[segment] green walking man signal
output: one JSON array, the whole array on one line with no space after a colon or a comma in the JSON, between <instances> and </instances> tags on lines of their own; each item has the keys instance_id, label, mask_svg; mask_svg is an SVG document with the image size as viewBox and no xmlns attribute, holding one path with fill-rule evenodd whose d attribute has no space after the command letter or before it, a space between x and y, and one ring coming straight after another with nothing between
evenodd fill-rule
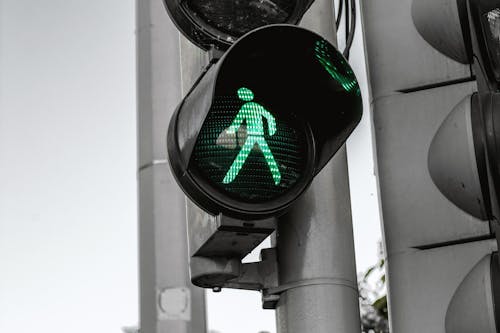
<instances>
[{"instance_id":1,"label":"green walking man signal","mask_svg":"<svg viewBox=\"0 0 500 333\"><path fill-rule=\"evenodd\" d=\"M258 28L240 38L214 63L205 70L177 108L171 119L167 136L168 159L173 175L186 195L198 206L212 216L226 216L239 221L256 221L252 232L250 226L241 224L249 234L269 229L268 218L284 214L306 190L315 177L342 146L362 118L362 102L359 86L351 67L339 51L321 36L295 25L277 24ZM232 256L237 244L247 244L235 234L225 237L220 249L206 243L211 255ZM194 236L198 231L197 227L191 230ZM208 229L213 230L215 225L210 224ZM301 96L299 101L292 96Z\"/></svg>"},{"instance_id":2,"label":"green walking man signal","mask_svg":"<svg viewBox=\"0 0 500 333\"><path fill-rule=\"evenodd\" d=\"M276 122L274 116L258 103L252 102L254 95L250 89L243 87L237 90L239 99L247 102L241 108L230 126L227 130L227 134L235 134L243 122L246 121L247 133L246 141L223 179L223 184L229 184L236 178L253 148L257 144L262 152L270 169L275 185L279 184L281 180L281 174L273 155L264 137L263 116L267 120L269 136L273 136L276 132Z\"/></svg>"}]
</instances>

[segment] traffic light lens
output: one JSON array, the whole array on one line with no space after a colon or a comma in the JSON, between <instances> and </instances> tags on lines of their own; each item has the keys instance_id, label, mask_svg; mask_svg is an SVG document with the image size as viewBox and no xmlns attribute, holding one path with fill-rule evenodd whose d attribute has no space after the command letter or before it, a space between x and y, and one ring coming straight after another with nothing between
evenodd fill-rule
<instances>
[{"instance_id":1,"label":"traffic light lens","mask_svg":"<svg viewBox=\"0 0 500 333\"><path fill-rule=\"evenodd\" d=\"M267 37L265 46L257 39L246 39L251 45L232 49L231 56L224 58L223 67L219 72L211 106L195 143L190 162L190 169L200 185L209 193L215 193L222 201L229 197L236 202L256 204L283 200L303 189L314 172L314 163L324 163L321 156L332 156L327 152L313 149L312 135L316 143L323 143L329 134L342 131L346 120L353 116L344 106L359 100L359 87L354 74L345 60L326 40L319 38L309 38L306 43L296 43L300 36L282 35L277 27L275 38ZM327 120L323 116L328 113L336 114ZM313 135L311 127L318 129Z\"/></svg>"},{"instance_id":2,"label":"traffic light lens","mask_svg":"<svg viewBox=\"0 0 500 333\"><path fill-rule=\"evenodd\" d=\"M316 58L333 79L340 83L347 93L348 92L356 91L356 93L359 93L359 87L356 79L353 72L343 59L333 59L333 53L325 40L318 40L315 44L315 56ZM335 63L342 65L342 68L341 68Z\"/></svg>"},{"instance_id":3,"label":"traffic light lens","mask_svg":"<svg viewBox=\"0 0 500 333\"><path fill-rule=\"evenodd\" d=\"M168 135L168 156L174 175L184 191L196 204L211 214L221 214L242 219L262 219L282 213L303 194L314 178L342 146L361 118L362 105L359 87L353 72L346 60L337 49L315 33L292 25L270 25L253 31L242 37L214 64L205 71L178 107L169 126Z\"/></svg>"},{"instance_id":4,"label":"traffic light lens","mask_svg":"<svg viewBox=\"0 0 500 333\"><path fill-rule=\"evenodd\" d=\"M208 186L216 188L233 199L256 203L273 199L292 188L304 173L307 160L307 140L304 127L296 120L283 114L276 114L259 99L249 87L239 87L232 95L222 96L215 96L214 103L197 139L191 162L196 173L208 180Z\"/></svg>"},{"instance_id":5,"label":"traffic light lens","mask_svg":"<svg viewBox=\"0 0 500 333\"><path fill-rule=\"evenodd\" d=\"M500 82L500 11L499 7L489 11L482 16L482 24L485 31L486 45L489 53L489 57L493 66L493 71L494 71L496 80Z\"/></svg>"},{"instance_id":6,"label":"traffic light lens","mask_svg":"<svg viewBox=\"0 0 500 333\"><path fill-rule=\"evenodd\" d=\"M498 42L500 39L500 9L496 8L496 9L490 11L486 14L485 15L487 20L489 24L490 31L494 39Z\"/></svg>"},{"instance_id":7,"label":"traffic light lens","mask_svg":"<svg viewBox=\"0 0 500 333\"><path fill-rule=\"evenodd\" d=\"M201 18L205 23L235 37L239 37L249 31L261 26L277 23L286 23L296 7L296 0L265 0L267 1L254 0L187 0L187 7L197 16Z\"/></svg>"}]
</instances>

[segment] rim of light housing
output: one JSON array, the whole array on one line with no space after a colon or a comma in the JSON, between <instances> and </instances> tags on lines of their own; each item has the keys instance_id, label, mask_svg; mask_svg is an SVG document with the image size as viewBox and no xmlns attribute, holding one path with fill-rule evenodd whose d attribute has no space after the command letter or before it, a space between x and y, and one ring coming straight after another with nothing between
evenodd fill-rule
<instances>
[{"instance_id":1,"label":"rim of light housing","mask_svg":"<svg viewBox=\"0 0 500 333\"><path fill-rule=\"evenodd\" d=\"M182 33L187 38L196 45L204 50L208 50L214 48L225 51L241 37L253 29L250 29L240 36L232 35L217 28L207 23L193 11L189 7L186 0L163 0L166 9L173 22ZM308 9L314 0L295 0L295 5L293 10L285 22L273 22L279 24L298 24L304 14ZM221 1L235 1L233 0L218 0Z\"/></svg>"}]
</instances>

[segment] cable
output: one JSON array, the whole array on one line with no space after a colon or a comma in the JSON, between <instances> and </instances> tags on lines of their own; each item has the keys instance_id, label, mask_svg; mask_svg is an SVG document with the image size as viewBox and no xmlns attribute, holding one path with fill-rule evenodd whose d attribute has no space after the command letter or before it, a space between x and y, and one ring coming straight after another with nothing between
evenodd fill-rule
<instances>
[{"instance_id":1,"label":"cable","mask_svg":"<svg viewBox=\"0 0 500 333\"><path fill-rule=\"evenodd\" d=\"M343 5L344 0L339 0L339 6L336 18L336 29L338 30L339 28L342 15Z\"/></svg>"},{"instance_id":2,"label":"cable","mask_svg":"<svg viewBox=\"0 0 500 333\"><path fill-rule=\"evenodd\" d=\"M356 0L351 0L351 21L348 36L346 31L346 45L343 54L346 59L349 59L349 55L350 51L353 41L355 33L356 21ZM348 16L346 11L346 17ZM346 4L346 9L347 7L347 2Z\"/></svg>"},{"instance_id":3,"label":"cable","mask_svg":"<svg viewBox=\"0 0 500 333\"><path fill-rule=\"evenodd\" d=\"M339 7L336 18L336 25L337 33L340 26L341 19L343 10L345 9L345 32L346 44L344 49L342 53L345 58L349 60L350 51L353 41L355 33L356 25L356 0L339 0Z\"/></svg>"},{"instance_id":4,"label":"cable","mask_svg":"<svg viewBox=\"0 0 500 333\"><path fill-rule=\"evenodd\" d=\"M345 24L345 36L346 44L347 46L347 42L350 28L349 19L349 0L344 0L345 2L345 20L344 18Z\"/></svg>"}]
</instances>

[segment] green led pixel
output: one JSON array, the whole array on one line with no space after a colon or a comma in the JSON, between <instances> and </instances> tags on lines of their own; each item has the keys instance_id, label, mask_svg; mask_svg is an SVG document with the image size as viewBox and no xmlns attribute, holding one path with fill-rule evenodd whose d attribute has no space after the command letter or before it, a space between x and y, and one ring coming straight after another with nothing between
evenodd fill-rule
<instances>
[{"instance_id":1,"label":"green led pixel","mask_svg":"<svg viewBox=\"0 0 500 333\"><path fill-rule=\"evenodd\" d=\"M318 40L315 44L315 56L316 58L327 72L338 82L339 82L346 92L350 92L356 89L359 91L359 88L353 72L347 64L344 66L347 76L343 74L334 64L331 57L332 52L328 48L330 47L325 40ZM341 59L342 64L346 63Z\"/></svg>"},{"instance_id":2,"label":"green led pixel","mask_svg":"<svg viewBox=\"0 0 500 333\"><path fill-rule=\"evenodd\" d=\"M246 82L239 82L218 91L214 98L212 106L196 141L190 163L190 168L195 176L200 179L200 184L217 190L227 197L247 203L264 203L279 197L293 189L303 176L308 162L308 147L305 124L288 112L283 112L283 106L273 104L270 95L262 94L258 87L251 86Z\"/></svg>"},{"instance_id":3,"label":"green led pixel","mask_svg":"<svg viewBox=\"0 0 500 333\"><path fill-rule=\"evenodd\" d=\"M255 145L259 147L263 154L272 175L275 185L279 184L281 180L281 174L277 164L264 136L263 116L267 120L269 136L273 136L276 132L276 122L274 116L262 106L258 103L252 102L254 95L250 89L242 87L237 92L240 99L248 103L243 104L235 118L230 126L227 130L227 135L235 135L243 122L246 122L246 140L231 166L227 172L223 180L223 184L228 184L235 180L240 171Z\"/></svg>"}]
</instances>

